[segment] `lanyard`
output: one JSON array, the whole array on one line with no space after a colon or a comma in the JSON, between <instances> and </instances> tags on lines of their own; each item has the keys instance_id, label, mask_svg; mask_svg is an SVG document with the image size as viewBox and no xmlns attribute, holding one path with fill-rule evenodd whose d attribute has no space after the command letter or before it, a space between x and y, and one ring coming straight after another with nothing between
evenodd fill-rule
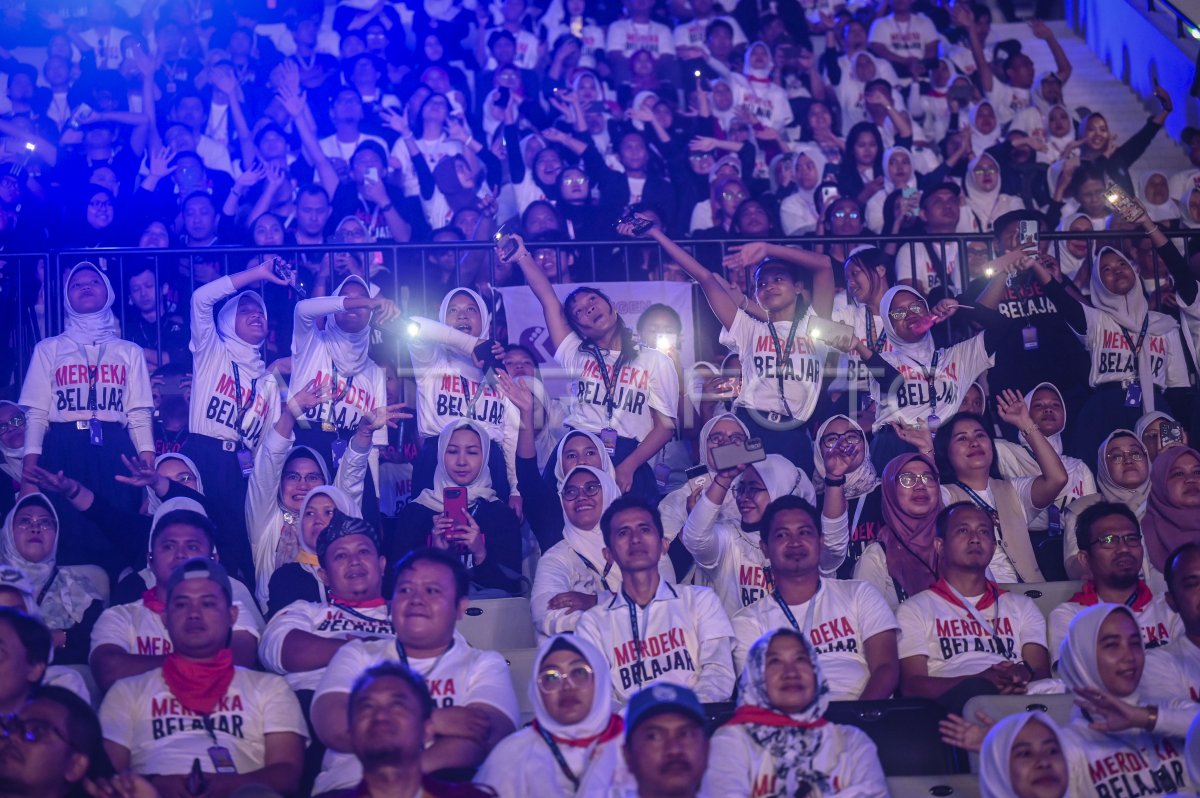
<instances>
[{"instance_id":1,"label":"lanyard","mask_svg":"<svg viewBox=\"0 0 1200 798\"><path fill-rule=\"evenodd\" d=\"M850 527L849 528L851 534L856 529L860 520L865 504L866 499L869 494L869 492L859 497Z\"/></svg>"},{"instance_id":2,"label":"lanyard","mask_svg":"<svg viewBox=\"0 0 1200 798\"><path fill-rule=\"evenodd\" d=\"M1018 583L1025 581L1008 551L998 510L987 502L971 488L960 481L956 481L956 485L966 492L973 503L991 517L995 536L1001 550L1016 574Z\"/></svg>"},{"instance_id":3,"label":"lanyard","mask_svg":"<svg viewBox=\"0 0 1200 798\"><path fill-rule=\"evenodd\" d=\"M43 601L56 580L59 573L59 569L57 565L55 565L48 580L37 596L36 603L39 606Z\"/></svg>"},{"instance_id":4,"label":"lanyard","mask_svg":"<svg viewBox=\"0 0 1200 798\"><path fill-rule=\"evenodd\" d=\"M640 688L642 681L641 665L642 655L642 641L639 632L637 613L637 605L629 595L622 589L622 596L626 602L629 612L636 665L633 676L635 684ZM649 620L649 610L647 606L647 623Z\"/></svg>"},{"instance_id":5,"label":"lanyard","mask_svg":"<svg viewBox=\"0 0 1200 798\"><path fill-rule=\"evenodd\" d=\"M450 644L447 649L437 656L429 670L423 674L419 674L426 680L436 671L442 660L453 648L455 641L452 639ZM397 637L394 642L398 659L407 667L418 673L410 664L404 644Z\"/></svg>"},{"instance_id":6,"label":"lanyard","mask_svg":"<svg viewBox=\"0 0 1200 798\"><path fill-rule=\"evenodd\" d=\"M240 381L240 370L238 365L235 361L231 361L235 385L235 405L237 409L235 420L235 428L240 438L244 436L243 425L246 415L253 406L256 397L257 387L257 378L251 379L249 397L244 406L242 404L242 389Z\"/></svg>"},{"instance_id":7,"label":"lanyard","mask_svg":"<svg viewBox=\"0 0 1200 798\"><path fill-rule=\"evenodd\" d=\"M968 600L952 585L947 581L943 581L955 597L985 632L990 634L1005 659L1009 659L1007 648L995 630L998 623L999 615L1000 595L998 591L995 597L993 621L990 625L977 606ZM990 583L986 590L992 590Z\"/></svg>"},{"instance_id":8,"label":"lanyard","mask_svg":"<svg viewBox=\"0 0 1200 798\"><path fill-rule=\"evenodd\" d=\"M215 724L211 714L202 715L202 722L205 730L212 742L214 746L220 744L216 736Z\"/></svg>"},{"instance_id":9,"label":"lanyard","mask_svg":"<svg viewBox=\"0 0 1200 798\"><path fill-rule=\"evenodd\" d=\"M363 621L373 624L380 624L382 621L359 612L353 608L331 600L330 605L342 612L347 613ZM401 648L401 644L397 640L397 646Z\"/></svg>"},{"instance_id":10,"label":"lanyard","mask_svg":"<svg viewBox=\"0 0 1200 798\"><path fill-rule=\"evenodd\" d=\"M97 387L99 368L103 361L107 346L107 343L99 345L96 364L92 366L87 356L85 347L77 342L75 342L81 357L84 360L88 382L87 409L91 411L92 419L96 418L98 408L97 397Z\"/></svg>"},{"instance_id":11,"label":"lanyard","mask_svg":"<svg viewBox=\"0 0 1200 798\"><path fill-rule=\"evenodd\" d=\"M779 396L787 416L793 416L786 397L783 373L784 364L790 361L799 324L800 310L797 306L785 346L781 347L779 338L774 323L768 319L767 324L776 356L776 377Z\"/></svg>"},{"instance_id":12,"label":"lanyard","mask_svg":"<svg viewBox=\"0 0 1200 798\"><path fill-rule=\"evenodd\" d=\"M620 371L624 364L624 351L619 354L610 373L598 346L593 344L587 350L596 363L606 392L604 403L607 413L607 418L610 425L615 411L615 397Z\"/></svg>"},{"instance_id":13,"label":"lanyard","mask_svg":"<svg viewBox=\"0 0 1200 798\"><path fill-rule=\"evenodd\" d=\"M475 419L474 411L476 406L482 397L484 393L483 383L480 383L480 388L475 393L473 399L470 387L470 380L464 375L460 375L460 380L465 400L468 402L466 412L462 415L467 418Z\"/></svg>"},{"instance_id":14,"label":"lanyard","mask_svg":"<svg viewBox=\"0 0 1200 798\"><path fill-rule=\"evenodd\" d=\"M607 576L612 567L612 563L607 563L603 572L599 571L593 563L583 555L576 551L576 554L586 567L599 577L605 590L610 590L607 581Z\"/></svg>"},{"instance_id":15,"label":"lanyard","mask_svg":"<svg viewBox=\"0 0 1200 798\"><path fill-rule=\"evenodd\" d=\"M557 744L549 733L539 725L535 724L542 738L550 749L562 773L569 779L575 790L578 790L580 783L580 778L576 776L569 766Z\"/></svg>"},{"instance_id":16,"label":"lanyard","mask_svg":"<svg viewBox=\"0 0 1200 798\"><path fill-rule=\"evenodd\" d=\"M869 307L866 310L866 320L867 346L875 355L881 351L886 340L886 330L881 329L877 338L875 337L874 330L873 315Z\"/></svg>"},{"instance_id":17,"label":"lanyard","mask_svg":"<svg viewBox=\"0 0 1200 798\"><path fill-rule=\"evenodd\" d=\"M353 384L354 375L350 375L347 379L345 388L339 393L337 392L339 377L338 368L335 362L331 362L332 379L331 388L331 395L328 408L327 424L334 425L334 409L337 403L339 402L347 395Z\"/></svg>"},{"instance_id":18,"label":"lanyard","mask_svg":"<svg viewBox=\"0 0 1200 798\"><path fill-rule=\"evenodd\" d=\"M811 635L817 599L824 584L819 580L817 589L809 600L803 628L799 625L789 606L783 599L777 588L772 592L772 596L779 606L793 629L798 632L802 632L806 640L811 640Z\"/></svg>"},{"instance_id":19,"label":"lanyard","mask_svg":"<svg viewBox=\"0 0 1200 798\"><path fill-rule=\"evenodd\" d=\"M919 367L928 387L929 393L929 403L931 414L936 414L937 405L936 380L937 368L940 356L940 350L935 350L929 368L909 356L908 359Z\"/></svg>"},{"instance_id":20,"label":"lanyard","mask_svg":"<svg viewBox=\"0 0 1200 798\"><path fill-rule=\"evenodd\" d=\"M1127 344L1132 351L1135 358L1140 354L1148 328L1148 312L1143 320L1136 345L1134 343L1129 331L1123 326L1119 325L1123 336Z\"/></svg>"}]
</instances>

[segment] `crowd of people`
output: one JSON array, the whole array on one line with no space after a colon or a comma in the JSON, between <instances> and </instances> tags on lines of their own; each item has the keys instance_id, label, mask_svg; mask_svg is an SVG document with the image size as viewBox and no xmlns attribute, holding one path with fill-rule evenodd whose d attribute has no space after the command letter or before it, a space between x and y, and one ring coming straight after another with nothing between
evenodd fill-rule
<instances>
[{"instance_id":1,"label":"crowd of people","mask_svg":"<svg viewBox=\"0 0 1200 798\"><path fill-rule=\"evenodd\" d=\"M1200 235L1200 129L1183 131L1191 168L1168 175L1136 164L1175 107L1161 88L1140 131L1119 142L1103 112L1070 103L1072 66L1048 23L1031 19L1022 38L996 41L989 5L967 0L462 0L86 0L0 8L0 162L0 428L5 486L0 499L0 796L190 796L887 796L881 753L865 732L829 719L831 702L924 698L942 707L944 742L979 754L982 794L1008 798L1196 794L1200 786L1200 450ZM471 602L527 597L532 677L516 686L504 654L471 645L460 626ZM1041 713L965 716L974 696L1075 695L1068 724ZM1079 580L1079 590L1045 616L1020 585ZM656 299L666 281L695 284L696 313ZM635 315L604 286L619 281L649 299ZM514 286L528 288L532 305L505 302Z\"/></svg>"}]
</instances>

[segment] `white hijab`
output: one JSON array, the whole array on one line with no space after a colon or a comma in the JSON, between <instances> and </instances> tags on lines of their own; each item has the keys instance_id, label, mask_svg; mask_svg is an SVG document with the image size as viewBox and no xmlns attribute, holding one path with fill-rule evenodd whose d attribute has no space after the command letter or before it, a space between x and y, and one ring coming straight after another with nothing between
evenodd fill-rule
<instances>
[{"instance_id":1,"label":"white hijab","mask_svg":"<svg viewBox=\"0 0 1200 798\"><path fill-rule=\"evenodd\" d=\"M470 297L477 305L481 321L481 331L478 337L485 339L490 338L492 331L490 325L491 319L488 307L481 295L472 289L460 287L453 289L446 293L442 300L439 311L438 320L443 324L450 326L447 320L449 305L456 295L462 293ZM446 348L447 354L468 361L474 368L474 362L469 356L451 349Z\"/></svg>"},{"instance_id":2,"label":"white hijab","mask_svg":"<svg viewBox=\"0 0 1200 798\"><path fill-rule=\"evenodd\" d=\"M606 448L597 436L590 432L582 430L569 430L559 441L556 448L556 458L554 472L557 487L561 487L566 478L567 474L564 470L563 460L565 445L571 438L579 436L586 437L596 449L601 460L601 469L615 480L615 468Z\"/></svg>"},{"instance_id":3,"label":"white hijab","mask_svg":"<svg viewBox=\"0 0 1200 798\"><path fill-rule=\"evenodd\" d=\"M1195 229L1200 228L1200 218L1193 217L1189 209L1190 199L1193 194L1200 192L1200 187L1192 186L1185 191L1179 201L1179 206L1180 214L1179 218L1183 226L1189 229Z\"/></svg>"},{"instance_id":4,"label":"white hijab","mask_svg":"<svg viewBox=\"0 0 1200 798\"><path fill-rule=\"evenodd\" d=\"M981 151L968 165L965 182L965 194L968 206L975 215L984 231L991 230L999 207L1001 193L999 175L997 175L996 187L989 191L984 189L974 174L974 170L981 161L985 159L991 161L999 170L999 165L992 156Z\"/></svg>"},{"instance_id":5,"label":"white hijab","mask_svg":"<svg viewBox=\"0 0 1200 798\"><path fill-rule=\"evenodd\" d=\"M1065 240L1057 247L1056 254L1063 274L1072 277L1081 267L1086 256L1078 257L1072 254L1067 247ZM1087 220L1091 227L1091 219L1085 213L1076 213L1062 219L1056 229L1059 232L1070 232L1071 225L1080 218Z\"/></svg>"},{"instance_id":6,"label":"white hijab","mask_svg":"<svg viewBox=\"0 0 1200 798\"><path fill-rule=\"evenodd\" d=\"M798 496L815 505L816 501L816 494L811 480L790 461L781 455L775 454L768 454L765 459L751 466L762 481L771 501L786 495ZM731 487L731 493L736 493L736 487L744 478L740 475Z\"/></svg>"},{"instance_id":7,"label":"white hijab","mask_svg":"<svg viewBox=\"0 0 1200 798\"><path fill-rule=\"evenodd\" d=\"M894 297L903 292L907 292L928 307L928 303L921 295L918 290L909 286L899 285L891 288L884 295L880 303L881 322L891 346L890 351L880 354L894 365L903 356L921 365L929 366L936 348L931 335L928 331L917 342L909 342L900 338L893 325L889 313Z\"/></svg>"},{"instance_id":8,"label":"white hijab","mask_svg":"<svg viewBox=\"0 0 1200 798\"><path fill-rule=\"evenodd\" d=\"M333 362L341 374L348 376L356 375L363 371L370 362L369 349L372 333L369 325L362 330L354 333L342 330L338 325L336 314L329 314L326 318L325 328L320 337L330 355ZM343 290L348 283L355 282L361 285L370 297L370 287L367 282L357 275L350 275L339 284L334 292L335 296L341 296Z\"/></svg>"},{"instance_id":9,"label":"white hijab","mask_svg":"<svg viewBox=\"0 0 1200 798\"><path fill-rule=\"evenodd\" d=\"M582 637L572 634L558 634L542 641L538 648L534 677L528 687L531 702L538 725L556 738L583 739L596 736L607 728L613 715L612 692L612 683L608 661L596 646ZM575 650L587 661L593 672L594 697L588 713L579 723L565 724L555 721L546 708L542 693L537 684L537 675L543 662L555 647L560 649L565 646Z\"/></svg>"},{"instance_id":10,"label":"white hijab","mask_svg":"<svg viewBox=\"0 0 1200 798\"><path fill-rule=\"evenodd\" d=\"M1070 690L1091 689L1108 692L1098 668L1097 646L1101 626L1112 613L1121 612L1127 613L1137 629L1141 627L1128 606L1101 602L1083 609L1072 618L1067 633L1060 646L1058 665L1059 676ZM1116 700L1135 705L1139 703L1140 686L1129 695L1124 697L1113 696ZM1082 717L1080 708L1073 708L1073 717Z\"/></svg>"},{"instance_id":11,"label":"white hijab","mask_svg":"<svg viewBox=\"0 0 1200 798\"><path fill-rule=\"evenodd\" d=\"M1064 426L1056 432L1046 437L1048 441L1060 456L1063 452L1062 433L1065 428L1066 416L1066 404L1059 389L1053 384L1048 382L1041 382L1024 395L1024 402L1027 408L1032 412L1031 404L1034 395L1039 389L1046 388L1053 391L1058 397L1064 408Z\"/></svg>"},{"instance_id":12,"label":"white hijab","mask_svg":"<svg viewBox=\"0 0 1200 798\"><path fill-rule=\"evenodd\" d=\"M0 469L14 480L20 482L22 477L24 446L12 449L0 446L3 454L3 461L0 465ZM14 402L6 400L0 400L0 405L9 405L15 408L24 416L24 411Z\"/></svg>"},{"instance_id":13,"label":"white hijab","mask_svg":"<svg viewBox=\"0 0 1200 798\"><path fill-rule=\"evenodd\" d=\"M863 460L858 467L845 475L846 482L844 486L845 498L849 500L868 494L879 485L879 479L871 459L867 441L868 437L863 429L856 421L845 415L837 414L826 419L819 427L814 440L814 486L824 491L825 468L820 440L825 434L829 424L836 419L842 419L848 422L853 430L857 430L863 437Z\"/></svg>"},{"instance_id":14,"label":"white hijab","mask_svg":"<svg viewBox=\"0 0 1200 798\"><path fill-rule=\"evenodd\" d=\"M981 108L985 105L990 106L995 114L994 105L986 99L971 107L969 114L971 129L970 135L973 152L981 154L1000 140L1002 133L998 118L995 128L989 133L984 133L977 128L977 116Z\"/></svg>"},{"instance_id":15,"label":"white hijab","mask_svg":"<svg viewBox=\"0 0 1200 798\"><path fill-rule=\"evenodd\" d=\"M491 441L485 428L475 420L460 418L449 422L438 436L437 455L437 464L434 474L434 483L432 488L423 490L415 502L439 514L444 512L443 490L448 487L463 487L467 490L469 506L479 501L495 501L496 494L492 487L489 463ZM446 449L454 432L461 429L470 429L478 435L481 447L482 459L479 471L467 486L458 486L450 477L444 463Z\"/></svg>"},{"instance_id":16,"label":"white hijab","mask_svg":"<svg viewBox=\"0 0 1200 798\"><path fill-rule=\"evenodd\" d=\"M64 308L66 317L64 335L80 345L98 345L119 338L119 331L116 318L111 309L115 299L115 294L108 278L95 264L89 261L82 261L70 269L64 281ZM90 269L99 276L107 292L107 298L102 308L92 313L81 313L74 309L69 298L69 286L72 278L79 270Z\"/></svg>"},{"instance_id":17,"label":"white hijab","mask_svg":"<svg viewBox=\"0 0 1200 798\"><path fill-rule=\"evenodd\" d=\"M885 150L882 161L884 180L884 192L885 196L898 189L917 188L917 179L913 154L909 148L900 146L894 146ZM896 185L889 174L888 165L892 157L897 154L904 154L908 156L913 170L907 182L903 185Z\"/></svg>"},{"instance_id":18,"label":"white hijab","mask_svg":"<svg viewBox=\"0 0 1200 798\"><path fill-rule=\"evenodd\" d=\"M181 453L166 453L156 457L154 461L155 470L163 462L169 460L177 460L183 463L195 476L195 484L191 488L202 495L205 493L200 472L194 461L189 457ZM151 487L147 486L145 490L147 495L147 509L152 515L156 514L163 501Z\"/></svg>"},{"instance_id":19,"label":"white hijab","mask_svg":"<svg viewBox=\"0 0 1200 798\"><path fill-rule=\"evenodd\" d=\"M1151 203L1146 196L1147 183L1157 174L1167 180L1166 175L1160 171L1152 170L1144 174L1139 181L1137 186L1138 190L1137 196L1145 208L1147 213L1153 221L1159 223L1177 219L1181 216L1179 206L1168 197L1166 201L1161 203Z\"/></svg>"},{"instance_id":20,"label":"white hijab","mask_svg":"<svg viewBox=\"0 0 1200 798\"><path fill-rule=\"evenodd\" d=\"M611 586L619 586L621 582L620 570L615 561L610 566L606 566L604 554L604 543L599 525L590 529L583 529L576 526L567 515L564 507L564 521L563 538L569 547L588 561L602 574L605 584ZM567 479L580 470L590 473L599 480L601 487L600 500L602 513L622 494L614 479L604 472L590 466L577 466L567 474ZM567 480L563 480L558 491L561 500Z\"/></svg>"},{"instance_id":21,"label":"white hijab","mask_svg":"<svg viewBox=\"0 0 1200 798\"><path fill-rule=\"evenodd\" d=\"M707 438L718 422L727 420L735 422L747 438L752 437L748 428L734 413L724 412L715 415L702 426L698 439L698 450L703 453L702 462L710 474L715 474L716 470L708 453Z\"/></svg>"},{"instance_id":22,"label":"white hijab","mask_svg":"<svg viewBox=\"0 0 1200 798\"><path fill-rule=\"evenodd\" d=\"M1123 428L1115 430L1107 436L1098 448L1097 457L1098 468L1096 479L1099 491L1106 501L1123 503L1140 519L1144 517L1152 485L1149 474L1149 459L1148 454L1139 436L1132 431ZM1108 445L1113 438L1120 436L1129 436L1142 453L1147 463L1147 476L1143 483L1133 488L1128 488L1120 485L1112 478L1105 452Z\"/></svg>"},{"instance_id":23,"label":"white hijab","mask_svg":"<svg viewBox=\"0 0 1200 798\"><path fill-rule=\"evenodd\" d=\"M236 332L236 319L239 306L242 298L248 298L260 305L265 319L267 315L267 308L261 296L255 291L243 291L226 300L217 315L217 330L231 359L242 369L247 369L249 379L255 379L263 375L267 368L262 357L261 345L254 345L240 338Z\"/></svg>"},{"instance_id":24,"label":"white hijab","mask_svg":"<svg viewBox=\"0 0 1200 798\"><path fill-rule=\"evenodd\" d=\"M991 728L983 742L980 754L980 785L982 798L1018 798L1011 780L1011 754L1016 738L1031 721L1041 722L1058 738L1060 749L1065 749L1063 736L1051 717L1043 712L1035 711L1015 714L1003 718Z\"/></svg>"}]
</instances>

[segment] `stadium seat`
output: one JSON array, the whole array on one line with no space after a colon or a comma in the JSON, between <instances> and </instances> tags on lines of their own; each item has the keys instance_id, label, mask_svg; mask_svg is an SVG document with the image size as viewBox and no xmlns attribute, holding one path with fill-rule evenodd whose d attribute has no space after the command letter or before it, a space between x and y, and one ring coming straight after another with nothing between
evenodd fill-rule
<instances>
[{"instance_id":1,"label":"stadium seat","mask_svg":"<svg viewBox=\"0 0 1200 798\"><path fill-rule=\"evenodd\" d=\"M1074 696L1066 694L1057 695L980 695L969 699L965 705L963 717L973 722L976 720L976 711L982 711L997 721L1012 714L1030 711L1045 711L1058 725L1064 725L1069 722L1074 701ZM978 755L973 753L969 757L971 772L978 773Z\"/></svg>"},{"instance_id":2,"label":"stadium seat","mask_svg":"<svg viewBox=\"0 0 1200 798\"><path fill-rule=\"evenodd\" d=\"M472 646L481 649L501 651L535 647L537 643L532 618L529 599L520 597L485 599L471 601L464 617L457 625L458 630Z\"/></svg>"},{"instance_id":3,"label":"stadium seat","mask_svg":"<svg viewBox=\"0 0 1200 798\"><path fill-rule=\"evenodd\" d=\"M521 726L532 720L534 716L534 708L529 695L529 687L534 677L537 649L533 647L500 651L508 664L521 715Z\"/></svg>"},{"instance_id":4,"label":"stadium seat","mask_svg":"<svg viewBox=\"0 0 1200 798\"><path fill-rule=\"evenodd\" d=\"M1035 583L1001 584L1000 587L1011 592L1022 594L1032 599L1047 621L1052 610L1060 604L1068 600L1082 588L1082 582L1077 580L1066 581Z\"/></svg>"},{"instance_id":5,"label":"stadium seat","mask_svg":"<svg viewBox=\"0 0 1200 798\"><path fill-rule=\"evenodd\" d=\"M940 775L936 776L917 776L887 777L887 786L891 798L929 798L929 796L951 796L955 798L977 798L980 794L980 787L978 778L972 775Z\"/></svg>"},{"instance_id":6,"label":"stadium seat","mask_svg":"<svg viewBox=\"0 0 1200 798\"><path fill-rule=\"evenodd\" d=\"M887 776L924 776L964 772L965 764L956 751L942 742L937 724L947 715L945 709L935 702L925 699L904 698L900 699L876 701L832 702L824 717L829 721L858 727L868 735L876 745L884 771Z\"/></svg>"}]
</instances>

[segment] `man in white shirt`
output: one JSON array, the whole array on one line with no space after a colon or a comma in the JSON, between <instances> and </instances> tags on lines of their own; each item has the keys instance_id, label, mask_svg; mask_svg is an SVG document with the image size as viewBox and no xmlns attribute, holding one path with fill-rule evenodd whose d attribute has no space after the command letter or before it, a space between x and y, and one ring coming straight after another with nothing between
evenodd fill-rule
<instances>
[{"instance_id":1,"label":"man in white shirt","mask_svg":"<svg viewBox=\"0 0 1200 798\"><path fill-rule=\"evenodd\" d=\"M1052 611L1049 617L1050 654L1053 661L1057 662L1060 648L1072 619L1085 607L1102 602L1126 605L1131 609L1141 629L1144 648L1148 651L1166 644L1182 631L1180 618L1169 606L1165 596L1154 596L1150 588L1139 576L1143 561L1143 545L1137 517L1124 503L1100 502L1089 507L1078 516L1076 533L1079 544L1079 559L1089 576L1080 591Z\"/></svg>"},{"instance_id":2,"label":"man in white shirt","mask_svg":"<svg viewBox=\"0 0 1200 798\"><path fill-rule=\"evenodd\" d=\"M762 548L769 561L774 590L736 613L731 621L735 632L734 655L735 668L740 673L750 647L763 634L773 629L789 627L809 637L820 656L822 670L830 685L834 700L881 700L891 697L899 683L896 618L877 589L865 582L820 579L821 529L817 509L800 497L784 496L772 502L762 516Z\"/></svg>"},{"instance_id":3,"label":"man in white shirt","mask_svg":"<svg viewBox=\"0 0 1200 798\"><path fill-rule=\"evenodd\" d=\"M920 289L927 296L932 289L941 286L948 280L950 296L960 294L964 283L960 271L961 258L957 243L950 241L937 241L925 243L906 243L901 246L895 260L895 281L900 284L911 285ZM955 233L959 223L962 191L954 182L946 182L921 193L919 214L926 234L947 237Z\"/></svg>"},{"instance_id":4,"label":"man in white shirt","mask_svg":"<svg viewBox=\"0 0 1200 798\"><path fill-rule=\"evenodd\" d=\"M1030 598L1000 590L986 575L996 546L992 518L971 502L959 502L944 509L937 517L935 548L941 578L930 588L906 600L896 612L901 631L899 646L902 693L908 696L931 698L960 714L967 699L976 694L1025 693L1031 681L1049 677L1050 667L1044 618Z\"/></svg>"},{"instance_id":5,"label":"man in white shirt","mask_svg":"<svg viewBox=\"0 0 1200 798\"><path fill-rule=\"evenodd\" d=\"M626 76L628 68L628 59L638 50L647 50L654 58L659 74L668 74L669 67L674 62L676 51L671 29L665 25L650 18L654 4L653 0L624 0L626 17L613 22L609 27L606 44L609 60L616 75Z\"/></svg>"},{"instance_id":6,"label":"man in white shirt","mask_svg":"<svg viewBox=\"0 0 1200 798\"><path fill-rule=\"evenodd\" d=\"M1177 613L1183 628L1168 644L1147 652L1141 686L1145 691L1144 699L1153 702L1164 702L1182 697L1200 703L1200 543L1192 541L1180 547L1168 557L1163 571L1167 586L1166 599L1169 608Z\"/></svg>"},{"instance_id":7,"label":"man in white shirt","mask_svg":"<svg viewBox=\"0 0 1200 798\"><path fill-rule=\"evenodd\" d=\"M908 85L913 79L925 76L926 70L922 61L936 57L940 38L934 23L923 14L911 12L915 0L891 0L892 13L875 20L870 29L868 36L872 53L891 62L901 76L903 85Z\"/></svg>"},{"instance_id":8,"label":"man in white shirt","mask_svg":"<svg viewBox=\"0 0 1200 798\"><path fill-rule=\"evenodd\" d=\"M457 555L435 549L416 549L396 564L396 584L390 609L395 638L374 640L355 640L343 646L329 663L315 691L310 718L317 733L328 749L322 771L314 786L314 794L352 787L361 777L361 768L351 753L353 745L347 718L351 687L364 670L385 661L400 660L422 676L438 706L432 714L433 743L426 749L421 763L426 774L450 768L476 768L499 740L513 731L520 714L507 665L499 653L474 649L454 629L467 607L468 575Z\"/></svg>"},{"instance_id":9,"label":"man in white shirt","mask_svg":"<svg viewBox=\"0 0 1200 798\"><path fill-rule=\"evenodd\" d=\"M621 569L620 593L586 611L577 623L575 633L597 646L610 662L615 702L624 703L638 690L661 680L694 689L702 701L717 702L729 699L735 683L731 654L733 630L717 595L708 587L672 585L661 578L657 567L667 546L658 510L637 496L627 495L615 500L602 517L600 524L605 546L605 557Z\"/></svg>"},{"instance_id":10,"label":"man in white shirt","mask_svg":"<svg viewBox=\"0 0 1200 798\"><path fill-rule=\"evenodd\" d=\"M233 606L230 579L218 562L195 557L176 568L167 584L165 622L173 648L160 668L116 682L99 709L105 748L115 768L145 775L164 795L183 795L195 762L200 762L202 793L227 795L246 785L260 785L288 795L298 787L307 728L298 702L281 677L235 667L227 645L238 610Z\"/></svg>"},{"instance_id":11,"label":"man in white shirt","mask_svg":"<svg viewBox=\"0 0 1200 798\"><path fill-rule=\"evenodd\" d=\"M626 733L623 751L626 765L637 783L637 791L627 791L621 798L699 798L704 774L708 765L709 743L705 728L705 715L698 696L688 688L660 682L638 692L631 698L625 717Z\"/></svg>"},{"instance_id":12,"label":"man in white shirt","mask_svg":"<svg viewBox=\"0 0 1200 798\"><path fill-rule=\"evenodd\" d=\"M387 143L380 137L363 133L360 128L364 115L362 99L357 90L351 86L343 86L335 93L329 112L335 132L319 140L320 149L330 161L340 178L345 178L349 169L349 162L361 144L367 141L372 141L378 144L384 152L388 151Z\"/></svg>"},{"instance_id":13,"label":"man in white shirt","mask_svg":"<svg viewBox=\"0 0 1200 798\"><path fill-rule=\"evenodd\" d=\"M709 25L716 20L722 20L730 26L732 33L732 43L735 48L747 44L747 38L738 22L732 17L717 14L714 0L691 0L691 6L694 16L691 21L677 25L674 30L673 36L677 57L682 60L705 59L710 55L706 40Z\"/></svg>"}]
</instances>

